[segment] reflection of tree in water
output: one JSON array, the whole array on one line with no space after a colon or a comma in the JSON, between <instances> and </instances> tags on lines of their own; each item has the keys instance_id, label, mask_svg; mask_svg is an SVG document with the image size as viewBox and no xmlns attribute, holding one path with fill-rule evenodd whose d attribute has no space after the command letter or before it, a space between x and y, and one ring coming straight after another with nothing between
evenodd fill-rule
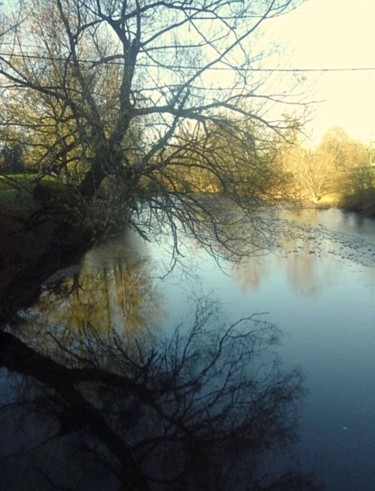
<instances>
[{"instance_id":1,"label":"reflection of tree in water","mask_svg":"<svg viewBox=\"0 0 375 491\"><path fill-rule=\"evenodd\" d=\"M327 263L325 268L323 278L319 274L318 263L322 255L317 246L322 247L322 244L310 243L310 236L313 232L308 233L298 228L294 228L292 222L283 232L277 234L277 247L273 252L275 253L266 257L245 257L237 264L233 264L232 269L232 277L238 284L242 292L249 290L259 290L263 282L268 278L274 262L278 271L286 270L286 276L291 289L295 294L303 296L313 296L324 286L330 283L333 277L332 264Z\"/></svg>"},{"instance_id":2,"label":"reflection of tree in water","mask_svg":"<svg viewBox=\"0 0 375 491\"><path fill-rule=\"evenodd\" d=\"M27 342L36 335L43 338L47 335L76 349L84 347L84 340L90 337L97 345L102 344L107 337L111 339L114 335L123 338L134 335L140 338L142 333L150 335L148 328L152 323L153 329L161 322L163 314L161 307L162 298L153 287L148 258L140 252L140 243L132 244L127 239L119 240L101 247L95 248L86 255L79 270L67 269L66 274L58 273L47 282L45 289L38 302L26 316L20 332L22 338Z\"/></svg>"},{"instance_id":3,"label":"reflection of tree in water","mask_svg":"<svg viewBox=\"0 0 375 491\"><path fill-rule=\"evenodd\" d=\"M275 239L275 227L277 227L277 209L269 207L260 208L254 205L254 216L250 217L242 213L240 208L236 207L224 197L212 201L209 196L203 196L199 198L206 206L205 213L209 213L211 220L207 220L207 215L200 215L198 210L194 217L194 224L189 231L185 224L176 222L171 234L164 222L169 216L160 217L156 220L144 213L145 224L152 229L155 236L166 234L170 238L172 234L174 241L172 255L177 256L181 251L181 245L187 238L189 243L188 247L197 250L206 250L216 261L229 260L235 263L246 257L255 257L263 254L271 249ZM179 237L179 244L176 250L176 241ZM213 223L217 226L212 227Z\"/></svg>"},{"instance_id":4,"label":"reflection of tree in water","mask_svg":"<svg viewBox=\"0 0 375 491\"><path fill-rule=\"evenodd\" d=\"M253 290L257 290L260 288L262 280L266 279L269 273L267 265L262 258L254 258L250 259L246 259L242 260L239 264L234 264L232 267L232 271L231 276L238 284L242 293L243 293L250 289Z\"/></svg>"},{"instance_id":5,"label":"reflection of tree in water","mask_svg":"<svg viewBox=\"0 0 375 491\"><path fill-rule=\"evenodd\" d=\"M325 244L317 244L311 241L311 235L314 231L307 232L298 230L295 234L291 234L285 242L285 248L288 252L286 266L287 277L292 289L296 294L304 296L314 296L324 287L328 286L331 282L334 276L334 271L332 271L332 263L329 262L325 264L323 277L321 276L319 268L319 262L324 260L319 247L323 247L323 252Z\"/></svg>"},{"instance_id":6,"label":"reflection of tree in water","mask_svg":"<svg viewBox=\"0 0 375 491\"><path fill-rule=\"evenodd\" d=\"M212 302L201 300L197 305L191 329L178 327L170 338L151 343L134 337L132 346L122 344L115 331L103 341L101 348L110 354L116 371L102 366L91 343L90 333L85 331L81 339L86 350L77 352L68 349L59 341L60 354L54 360L49 353L52 345L42 346L42 339L38 338L28 346L10 334L0 333L0 365L21 376L24 384L29 384L28 397L2 408L1 415L3 422L18 417L26 432L32 430L38 437L18 455L3 458L0 462L0 479L6 489L54 489L83 490L87 489L160 490L318 490L310 478L292 471L279 478L260 476L259 467L263 454L268 450L287 445L293 439L296 414L296 403L301 394L301 375L295 371L284 372L270 349L277 336L275 327L254 317L243 319L230 325L220 323L221 311Z\"/></svg>"},{"instance_id":7,"label":"reflection of tree in water","mask_svg":"<svg viewBox=\"0 0 375 491\"><path fill-rule=\"evenodd\" d=\"M307 242L304 242L298 247L299 241L294 241L294 248L292 253L288 255L287 262L287 277L292 288L297 294L305 296L314 296L319 290L320 282L316 275L316 257L314 251L312 251Z\"/></svg>"}]
</instances>

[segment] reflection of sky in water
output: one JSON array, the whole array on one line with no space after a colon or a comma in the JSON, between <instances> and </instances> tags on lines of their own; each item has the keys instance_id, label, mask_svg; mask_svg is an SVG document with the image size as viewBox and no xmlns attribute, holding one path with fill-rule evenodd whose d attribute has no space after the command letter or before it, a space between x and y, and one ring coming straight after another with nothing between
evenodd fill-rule
<instances>
[{"instance_id":1,"label":"reflection of sky in water","mask_svg":"<svg viewBox=\"0 0 375 491\"><path fill-rule=\"evenodd\" d=\"M327 484L329 491L369 491L375 489L375 470L373 466L375 451L375 277L373 242L375 235L375 223L333 210L318 212L311 210L294 217L302 228L297 230L293 238L289 237L273 254L243 261L241 265L225 266L225 275L205 252L196 249L193 257L187 260L202 281L204 293L211 292L224 303L228 316L234 318L256 312L267 312L266 318L279 326L284 333L280 353L286 365L300 365L305 373L308 392L301 424L303 430L298 452L302 464L313 471ZM177 279L180 273L177 268L162 287L165 291L170 319L184 318L189 309L185 296L197 288L187 276L181 284ZM315 232L308 229L309 224L316 227Z\"/></svg>"}]
</instances>

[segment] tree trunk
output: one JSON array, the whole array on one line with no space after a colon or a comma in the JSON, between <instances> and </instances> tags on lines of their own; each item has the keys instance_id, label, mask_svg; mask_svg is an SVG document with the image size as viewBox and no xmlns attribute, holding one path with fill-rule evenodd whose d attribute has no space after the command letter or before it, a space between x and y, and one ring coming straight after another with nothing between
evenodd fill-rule
<instances>
[{"instance_id":1,"label":"tree trunk","mask_svg":"<svg viewBox=\"0 0 375 491\"><path fill-rule=\"evenodd\" d=\"M86 200L90 201L94 196L100 186L100 185L106 176L106 173L102 165L96 165L90 169L85 176L78 188L81 196Z\"/></svg>"}]
</instances>

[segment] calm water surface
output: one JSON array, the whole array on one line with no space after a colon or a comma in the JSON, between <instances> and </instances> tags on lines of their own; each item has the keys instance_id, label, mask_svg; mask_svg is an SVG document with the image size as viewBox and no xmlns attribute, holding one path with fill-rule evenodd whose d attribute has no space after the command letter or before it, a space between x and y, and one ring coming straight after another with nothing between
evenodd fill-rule
<instances>
[{"instance_id":1,"label":"calm water surface","mask_svg":"<svg viewBox=\"0 0 375 491\"><path fill-rule=\"evenodd\" d=\"M278 354L286 370L299 367L303 376L306 393L298 405L298 438L292 446L266 455L263 464L264 471L291 466L314 475L327 491L374 491L375 484L375 222L331 209L326 211L306 210L300 213L283 213L279 218L271 250L243 260L238 264L225 262L218 263L187 236L181 249L183 256L176 265L171 263L172 240L166 237L158 243L147 243L130 235L94 249L86 255L81 265L58 273L47 282L38 305L22 314L25 320L21 336L30 344L48 325L55 337L66 324L79 331L83 321L112 326L115 331L127 330L147 337L148 327L152 325L153 335L171 336L177 325L189 326L194 315L196 302L202 298L215 299L220 307L220 318L224 324L255 313L261 319L277 325L281 341L271 349ZM11 399L11 389L4 383L2 397ZM0 433L1 440L11 437L4 428Z\"/></svg>"},{"instance_id":2,"label":"calm water surface","mask_svg":"<svg viewBox=\"0 0 375 491\"><path fill-rule=\"evenodd\" d=\"M308 210L286 217L295 223L292 236L282 239L271 253L243 260L240 265L223 265L224 272L201 250L194 250L194 259L188 258L200 280L199 287L205 292L210 292L223 302L227 314L237 317L254 312L266 313L264 317L277 324L283 333L278 351L286 365L302 367L307 392L300 415L300 440L295 450L295 457L306 471L313 471L329 491L369 491L375 489L375 222L334 209L324 211ZM166 280L163 290L170 318L185 316L186 297L194 286L194 280L187 277L179 283L177 271Z\"/></svg>"}]
</instances>

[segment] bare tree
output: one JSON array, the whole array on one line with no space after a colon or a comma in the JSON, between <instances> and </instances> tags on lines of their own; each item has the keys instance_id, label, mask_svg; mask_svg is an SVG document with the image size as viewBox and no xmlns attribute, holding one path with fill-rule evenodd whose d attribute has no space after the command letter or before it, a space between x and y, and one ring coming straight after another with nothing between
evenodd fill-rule
<instances>
[{"instance_id":1,"label":"bare tree","mask_svg":"<svg viewBox=\"0 0 375 491\"><path fill-rule=\"evenodd\" d=\"M322 151L330 155L334 163L335 169L338 170L353 169L351 168L362 166L368 162L368 158L366 146L361 142L356 140L351 137L340 127L331 127L323 136L319 148Z\"/></svg>"},{"instance_id":2,"label":"bare tree","mask_svg":"<svg viewBox=\"0 0 375 491\"><path fill-rule=\"evenodd\" d=\"M295 168L295 176L301 190L302 197L307 197L315 203L319 202L326 192L327 188L327 183L331 174L334 169L333 160L332 156L326 152L322 151L315 151L308 149L300 149L299 152L300 157L298 164Z\"/></svg>"},{"instance_id":3,"label":"bare tree","mask_svg":"<svg viewBox=\"0 0 375 491\"><path fill-rule=\"evenodd\" d=\"M260 176L258 143L265 139L268 131L277 129L277 122L265 118L267 104L284 100L285 93L273 96L264 76L253 70L258 62L256 34L266 20L284 14L291 6L291 0L262 0L241 2L222 0L179 1L121 0L33 0L19 5L16 25L13 18L8 19L9 29L4 33L0 60L3 94L7 99L6 124L23 126L34 149L34 167L42 173L55 173L76 186L81 201L87 203L95 200L101 187L109 186L118 203L125 203L128 209L145 199L150 205L150 213L166 212L171 227L178 218L194 233L197 216L205 216L214 233L222 229L220 221L215 219L211 211L219 206L208 207L181 184L187 167L198 168L213 181L230 190L227 196L247 213L270 196L268 192L243 193L243 185L238 193L238 176L231 165L227 168L221 165L210 145L202 141L220 131L222 141L235 138L239 148L245 144L242 165L249 169L246 175L255 180ZM258 192L280 171L267 169ZM256 128L256 136L249 137L249 128Z\"/></svg>"},{"instance_id":4,"label":"bare tree","mask_svg":"<svg viewBox=\"0 0 375 491\"><path fill-rule=\"evenodd\" d=\"M280 142L280 138L276 150L276 157L281 163L285 172L289 177L288 187L290 193L295 200L311 201L314 203L318 203L327 191L327 184L332 176L335 160L333 155L328 151L327 147L320 146L318 149L310 148L307 143L301 139L302 134L300 125L297 121L290 119L290 123L294 124L285 132L285 139Z\"/></svg>"}]
</instances>

